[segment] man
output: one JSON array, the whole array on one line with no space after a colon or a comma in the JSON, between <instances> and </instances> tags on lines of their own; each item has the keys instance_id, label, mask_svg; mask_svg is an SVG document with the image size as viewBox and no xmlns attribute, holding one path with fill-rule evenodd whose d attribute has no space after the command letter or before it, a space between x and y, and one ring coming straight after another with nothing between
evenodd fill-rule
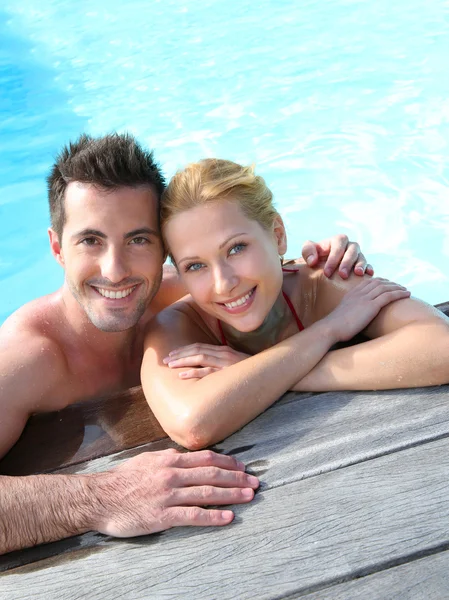
<instances>
[{"instance_id":1,"label":"man","mask_svg":"<svg viewBox=\"0 0 449 600\"><path fill-rule=\"evenodd\" d=\"M161 286L162 266L165 254L159 230L159 199L165 185L164 179L151 154L142 149L131 136L113 134L96 140L84 135L61 152L48 178L51 221L49 234L52 253L65 271L65 283L57 292L33 301L22 307L5 322L0 332L0 456L6 453L18 439L30 414L59 410L75 402L107 395L139 384L145 326L156 312L181 296L183 292L173 270L169 270ZM244 472L244 466L233 458L208 451L189 454L165 451L142 454L105 473L86 475L38 475L26 477L0 477L0 553L93 530L119 536L143 535L178 525L224 525L234 517L230 510L206 510L200 506L249 502L259 481ZM320 244L306 243L303 252L310 265L317 264L321 256L328 256L327 269L332 272L341 259L340 272L344 277L354 265L359 275L368 267L356 244L350 244L344 235Z\"/></svg>"}]
</instances>

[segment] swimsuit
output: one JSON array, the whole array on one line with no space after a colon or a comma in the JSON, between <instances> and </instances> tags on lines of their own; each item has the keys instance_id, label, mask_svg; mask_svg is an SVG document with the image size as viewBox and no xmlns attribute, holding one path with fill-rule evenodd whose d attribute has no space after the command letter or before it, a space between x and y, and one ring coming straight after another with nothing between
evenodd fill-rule
<instances>
[{"instance_id":1,"label":"swimsuit","mask_svg":"<svg viewBox=\"0 0 449 600\"><path fill-rule=\"evenodd\" d=\"M299 331L303 331L304 327L296 312L296 311L290 299L286 293L282 291L283 296L296 322ZM220 334L221 340L222 345L227 345L227 343L221 324L220 320L217 319L217 322ZM288 269L282 268L282 272L295 272Z\"/></svg>"}]
</instances>

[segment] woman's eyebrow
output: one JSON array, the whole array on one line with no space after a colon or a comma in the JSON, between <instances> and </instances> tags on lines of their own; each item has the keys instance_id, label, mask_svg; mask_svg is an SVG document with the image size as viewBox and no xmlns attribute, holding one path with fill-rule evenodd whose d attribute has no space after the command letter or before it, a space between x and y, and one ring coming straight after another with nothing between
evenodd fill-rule
<instances>
[{"instance_id":1,"label":"woman's eyebrow","mask_svg":"<svg viewBox=\"0 0 449 600\"><path fill-rule=\"evenodd\" d=\"M219 249L221 249L230 241L234 238L237 237L239 237L246 234L246 232L240 232L242 233L238 233L234 234L228 238L221 244L220 243Z\"/></svg>"},{"instance_id":2,"label":"woman's eyebrow","mask_svg":"<svg viewBox=\"0 0 449 600\"><path fill-rule=\"evenodd\" d=\"M237 237L239 237L246 234L246 232L242 232L240 233L234 234L228 238L221 244L220 243L219 249L221 249L225 246L233 239ZM177 263L178 265L184 261L189 260L197 260L201 258L198 256L187 256L189 257L184 257L180 259Z\"/></svg>"}]
</instances>

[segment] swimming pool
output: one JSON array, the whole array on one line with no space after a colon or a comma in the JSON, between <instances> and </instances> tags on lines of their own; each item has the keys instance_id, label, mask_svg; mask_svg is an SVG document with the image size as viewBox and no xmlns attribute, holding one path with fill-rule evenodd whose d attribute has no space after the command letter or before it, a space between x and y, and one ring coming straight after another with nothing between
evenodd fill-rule
<instances>
[{"instance_id":1,"label":"swimming pool","mask_svg":"<svg viewBox=\"0 0 449 600\"><path fill-rule=\"evenodd\" d=\"M289 230L289 256L298 255L304 238L317 239L341 231L360 241L378 273L408 285L414 294L432 303L449 300L449 81L446 58L449 54L449 7L444 0L408 0L367 2L363 0L261 1L255 5L247 0L178 1L67 1L5 0L0 11L0 284L1 288L0 323L22 303L58 288L63 275L50 255L46 234L48 223L45 176L60 146L83 131L97 135L111 130L132 131L144 144L153 147L168 176L187 162L206 156L220 156L255 165L271 186Z\"/></svg>"}]
</instances>

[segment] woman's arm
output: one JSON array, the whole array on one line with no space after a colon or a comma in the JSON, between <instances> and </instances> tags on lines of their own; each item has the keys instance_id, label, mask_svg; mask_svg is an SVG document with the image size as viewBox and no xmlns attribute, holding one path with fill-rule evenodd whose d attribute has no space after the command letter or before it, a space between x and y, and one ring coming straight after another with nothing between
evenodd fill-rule
<instances>
[{"instance_id":1,"label":"woman's arm","mask_svg":"<svg viewBox=\"0 0 449 600\"><path fill-rule=\"evenodd\" d=\"M330 352L304 377L292 389L296 391L367 390L428 386L449 383L449 320L444 314L433 307L417 299L409 298L385 306L363 333L371 339L364 343ZM333 306L339 302L346 288L351 288L358 284L354 279L346 283L331 281L323 278L320 283L319 296L323 301L317 308L321 316L332 310Z\"/></svg>"},{"instance_id":2,"label":"woman's arm","mask_svg":"<svg viewBox=\"0 0 449 600\"><path fill-rule=\"evenodd\" d=\"M323 357L336 342L348 339L368 325L384 305L410 294L401 286L380 280L368 279L361 283L360 288L351 292L331 315L318 321L303 331L254 356L198 379L183 379L178 376L186 365L192 366L190 360L180 359L170 363L170 367L164 364L164 360L172 349L197 343L201 345L216 343L197 313L184 301L165 310L152 321L146 338L141 377L144 393L156 417L170 437L182 445L192 449L198 449L216 442L233 433L262 412L306 375ZM349 326L344 325L347 314L351 315L351 322Z\"/></svg>"},{"instance_id":3,"label":"woman's arm","mask_svg":"<svg viewBox=\"0 0 449 600\"><path fill-rule=\"evenodd\" d=\"M143 389L148 402L155 415L168 435L178 443L190 449L195 450L208 446L230 435L261 413L296 383L299 377L305 376L319 361L336 341L332 328L324 321L315 324L300 334L294 336L261 353L199 379L182 380L179 375L183 368L170 368L162 361L172 349L193 343L208 344L217 342L183 310L182 302L161 312L151 323L146 340L141 375Z\"/></svg>"}]
</instances>

